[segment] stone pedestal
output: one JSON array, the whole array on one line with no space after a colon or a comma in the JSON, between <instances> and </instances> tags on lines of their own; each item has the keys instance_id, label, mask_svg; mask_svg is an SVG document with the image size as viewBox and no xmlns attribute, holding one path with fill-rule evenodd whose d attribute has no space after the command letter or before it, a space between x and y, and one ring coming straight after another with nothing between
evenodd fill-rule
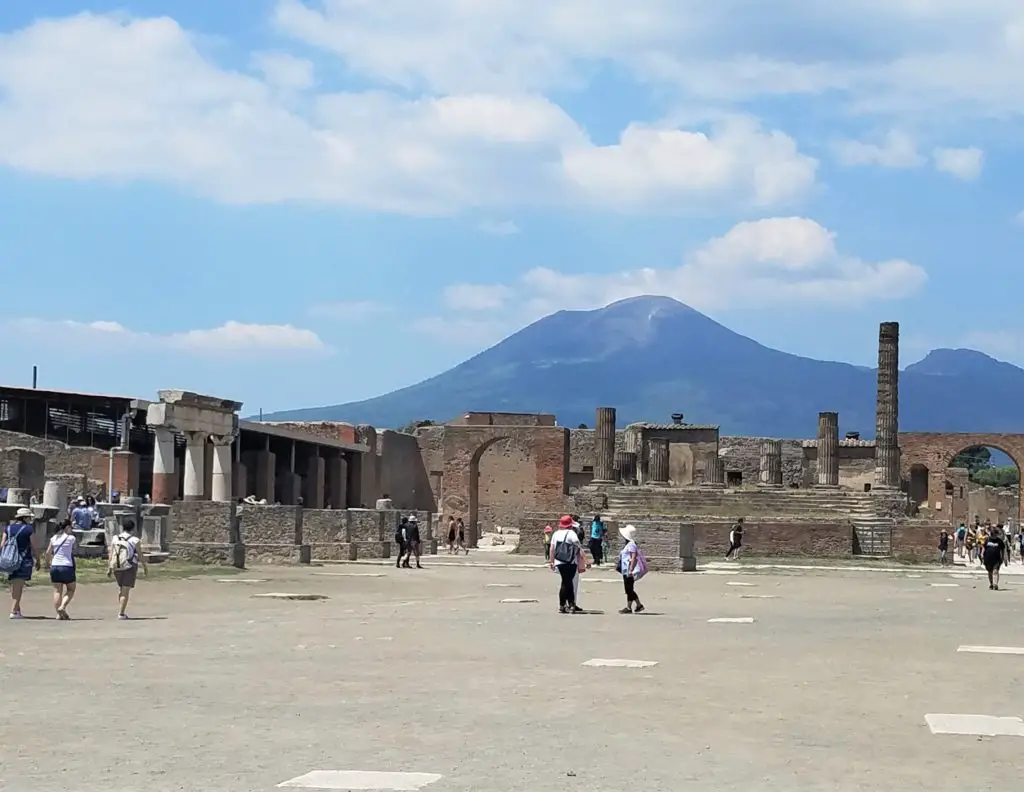
<instances>
[{"instance_id":1,"label":"stone pedestal","mask_svg":"<svg viewBox=\"0 0 1024 792\"><path fill-rule=\"evenodd\" d=\"M607 407L598 407L596 413L594 483L613 483L615 479L615 467L614 463L615 449L616 419L616 409Z\"/></svg>"},{"instance_id":2,"label":"stone pedestal","mask_svg":"<svg viewBox=\"0 0 1024 792\"><path fill-rule=\"evenodd\" d=\"M212 459L211 500L218 502L228 502L232 500L233 493L232 450L233 436L212 436Z\"/></svg>"},{"instance_id":3,"label":"stone pedestal","mask_svg":"<svg viewBox=\"0 0 1024 792\"><path fill-rule=\"evenodd\" d=\"M695 554L695 530L693 524L687 523L681 523L679 530L679 548L680 570L685 572L696 571L697 566Z\"/></svg>"},{"instance_id":4,"label":"stone pedestal","mask_svg":"<svg viewBox=\"0 0 1024 792\"><path fill-rule=\"evenodd\" d=\"M7 504L22 506L30 506L31 490L26 488L8 488L7 493Z\"/></svg>"},{"instance_id":5,"label":"stone pedestal","mask_svg":"<svg viewBox=\"0 0 1024 792\"><path fill-rule=\"evenodd\" d=\"M43 494L43 507L56 509L58 515L63 515L67 514L68 500L67 490L62 482L54 481L46 481L44 485Z\"/></svg>"},{"instance_id":6,"label":"stone pedestal","mask_svg":"<svg viewBox=\"0 0 1024 792\"><path fill-rule=\"evenodd\" d=\"M207 435L199 432L191 432L186 434L187 441L184 470L184 501L194 501L204 499L205 492L204 488L206 479L205 470Z\"/></svg>"},{"instance_id":7,"label":"stone pedestal","mask_svg":"<svg viewBox=\"0 0 1024 792\"><path fill-rule=\"evenodd\" d=\"M780 440L765 440L761 442L760 453L759 485L765 487L781 487L783 482L782 477L782 444Z\"/></svg>"},{"instance_id":8,"label":"stone pedestal","mask_svg":"<svg viewBox=\"0 0 1024 792\"><path fill-rule=\"evenodd\" d=\"M624 485L629 486L637 484L637 454L632 451L620 451L615 454L615 466L617 479Z\"/></svg>"},{"instance_id":9,"label":"stone pedestal","mask_svg":"<svg viewBox=\"0 0 1024 792\"><path fill-rule=\"evenodd\" d=\"M717 454L707 457L704 461L704 485L708 487L723 488L725 483L725 466L723 461Z\"/></svg>"},{"instance_id":10,"label":"stone pedestal","mask_svg":"<svg viewBox=\"0 0 1024 792\"><path fill-rule=\"evenodd\" d=\"M900 486L900 464L898 438L899 323L895 322L885 322L880 325L879 336L876 413L875 478L874 488L895 489Z\"/></svg>"},{"instance_id":11,"label":"stone pedestal","mask_svg":"<svg viewBox=\"0 0 1024 792\"><path fill-rule=\"evenodd\" d=\"M653 485L664 485L669 483L669 441L664 438L650 438L649 443L649 454L648 469L649 483Z\"/></svg>"},{"instance_id":12,"label":"stone pedestal","mask_svg":"<svg viewBox=\"0 0 1024 792\"><path fill-rule=\"evenodd\" d=\"M834 412L820 412L819 416L817 442L817 471L816 482L819 487L839 487L839 437L838 414Z\"/></svg>"},{"instance_id":13,"label":"stone pedestal","mask_svg":"<svg viewBox=\"0 0 1024 792\"><path fill-rule=\"evenodd\" d=\"M323 509L325 502L325 486L326 460L322 457L316 455L309 457L304 478L304 507L310 509Z\"/></svg>"}]
</instances>

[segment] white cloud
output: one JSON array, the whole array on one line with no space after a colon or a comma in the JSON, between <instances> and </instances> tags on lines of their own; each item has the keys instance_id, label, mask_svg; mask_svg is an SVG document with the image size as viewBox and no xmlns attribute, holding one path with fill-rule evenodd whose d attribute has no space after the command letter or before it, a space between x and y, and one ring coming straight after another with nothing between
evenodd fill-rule
<instances>
[{"instance_id":1,"label":"white cloud","mask_svg":"<svg viewBox=\"0 0 1024 792\"><path fill-rule=\"evenodd\" d=\"M314 82L314 66L309 60L298 58L287 53L277 52L260 52L253 55L253 64L264 76L268 85L287 90L301 90L311 87Z\"/></svg>"},{"instance_id":2,"label":"white cloud","mask_svg":"<svg viewBox=\"0 0 1024 792\"><path fill-rule=\"evenodd\" d=\"M251 324L229 321L216 328L191 330L166 334L157 334L133 331L116 322L108 321L83 322L66 320L45 320L27 318L8 320L3 326L17 337L43 344L69 345L92 351L112 346L121 351L156 348L212 357L226 357L249 356L264 357L276 354L300 352L322 352L328 349L324 343L314 332L289 325L269 325Z\"/></svg>"},{"instance_id":3,"label":"white cloud","mask_svg":"<svg viewBox=\"0 0 1024 792\"><path fill-rule=\"evenodd\" d=\"M503 308L513 293L509 287L504 285L458 284L444 288L442 298L445 308L454 311L491 311Z\"/></svg>"},{"instance_id":4,"label":"white cloud","mask_svg":"<svg viewBox=\"0 0 1024 792\"><path fill-rule=\"evenodd\" d=\"M974 147L966 148L937 148L933 153L936 169L965 181L973 181L979 177L983 168L984 154L981 149Z\"/></svg>"},{"instance_id":5,"label":"white cloud","mask_svg":"<svg viewBox=\"0 0 1024 792\"><path fill-rule=\"evenodd\" d=\"M343 321L349 323L360 323L391 312L392 306L371 301L335 301L315 304L309 307L308 314L313 317Z\"/></svg>"},{"instance_id":6,"label":"white cloud","mask_svg":"<svg viewBox=\"0 0 1024 792\"><path fill-rule=\"evenodd\" d=\"M217 66L197 50L191 35L167 18L138 20L83 14L69 19L43 21L0 38L0 165L34 173L77 179L149 180L175 184L224 202L245 204L301 201L363 206L377 210L432 214L472 207L538 203L550 205L583 200L600 207L634 209L645 199L676 206L703 202L703 190L755 205L794 197L807 188L813 165L786 136L737 123L708 138L681 131L626 130L621 145L600 147L560 107L543 97L518 93L409 98L380 92L304 94L302 102L292 102L268 82ZM261 63L277 84L301 85L306 75L299 63L264 54ZM627 170L646 161L658 162L678 174L700 175L699 186L647 167L639 177ZM690 157L716 156L720 166L709 172ZM602 178L587 177L586 163L601 164ZM627 194L608 189L625 181Z\"/></svg>"},{"instance_id":7,"label":"white cloud","mask_svg":"<svg viewBox=\"0 0 1024 792\"><path fill-rule=\"evenodd\" d=\"M451 294L468 295L475 291L502 288L500 301L495 301L493 308L506 307L505 311L496 310L486 322L495 330L507 330L561 309L593 309L621 299L645 295L663 295L680 300L701 311L805 305L839 308L862 306L867 301L900 299L914 294L928 279L924 269L900 258L871 263L837 250L834 234L812 220L801 217L780 217L739 223L723 235L688 253L679 267L671 269L648 268L605 274L568 274L547 268L535 268L506 288L463 284L445 289L445 302ZM446 323L436 316L423 326L440 330Z\"/></svg>"},{"instance_id":8,"label":"white cloud","mask_svg":"<svg viewBox=\"0 0 1024 792\"><path fill-rule=\"evenodd\" d=\"M852 140L838 141L834 146L837 157L842 164L850 166L871 165L897 169L921 167L927 160L919 154L914 139L904 132L892 129L879 144Z\"/></svg>"},{"instance_id":9,"label":"white cloud","mask_svg":"<svg viewBox=\"0 0 1024 792\"><path fill-rule=\"evenodd\" d=\"M483 233L495 236L509 236L519 234L520 230L518 226L515 222L510 220L502 221L494 221L486 220L479 223L477 227Z\"/></svg>"}]
</instances>

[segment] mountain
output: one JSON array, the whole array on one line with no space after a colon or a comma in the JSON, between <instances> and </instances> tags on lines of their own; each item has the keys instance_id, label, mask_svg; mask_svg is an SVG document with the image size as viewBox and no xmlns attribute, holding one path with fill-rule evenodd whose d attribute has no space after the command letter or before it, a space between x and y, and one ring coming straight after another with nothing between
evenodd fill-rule
<instances>
[{"instance_id":1,"label":"mountain","mask_svg":"<svg viewBox=\"0 0 1024 792\"><path fill-rule=\"evenodd\" d=\"M415 385L367 401L264 415L264 420L334 420L396 428L417 419L449 420L469 410L555 413L561 426L592 425L596 406L617 406L619 425L641 420L669 422L671 413L682 412L687 422L720 424L723 434L800 438L815 436L818 411L839 411L841 432L860 431L865 438L874 437L876 376L874 369L806 358L771 349L734 332L684 304L665 297L637 297L591 311L562 311L540 320L450 370ZM903 431L1024 432L1024 413L1015 404L1024 389L1024 370L972 350L939 349L902 371L900 382L900 421Z\"/></svg>"}]
</instances>

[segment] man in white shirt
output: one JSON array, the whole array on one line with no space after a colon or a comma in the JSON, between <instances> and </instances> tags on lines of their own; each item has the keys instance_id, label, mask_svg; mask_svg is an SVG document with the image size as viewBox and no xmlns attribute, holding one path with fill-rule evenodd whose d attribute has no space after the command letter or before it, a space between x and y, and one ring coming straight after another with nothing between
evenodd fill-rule
<instances>
[{"instance_id":1,"label":"man in white shirt","mask_svg":"<svg viewBox=\"0 0 1024 792\"><path fill-rule=\"evenodd\" d=\"M583 611L575 603L574 582L577 572L579 555L583 549L578 535L573 526L573 519L566 514L559 520L559 528L552 534L549 555L549 566L553 571L557 570L560 576L559 613L578 613Z\"/></svg>"}]
</instances>

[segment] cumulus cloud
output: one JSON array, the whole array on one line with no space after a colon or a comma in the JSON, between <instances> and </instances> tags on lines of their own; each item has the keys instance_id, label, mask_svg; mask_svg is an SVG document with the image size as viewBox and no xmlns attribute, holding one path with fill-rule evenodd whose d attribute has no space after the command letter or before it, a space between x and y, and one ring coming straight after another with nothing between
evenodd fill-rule
<instances>
[{"instance_id":1,"label":"cumulus cloud","mask_svg":"<svg viewBox=\"0 0 1024 792\"><path fill-rule=\"evenodd\" d=\"M11 320L5 323L7 332L16 337L44 344L72 345L82 349L90 350L115 348L125 352L142 349L162 349L209 357L269 356L297 352L325 352L329 349L314 332L289 325L262 325L229 321L216 328L198 329L162 334L133 331L114 321L96 321L88 322L26 318Z\"/></svg>"},{"instance_id":2,"label":"cumulus cloud","mask_svg":"<svg viewBox=\"0 0 1024 792\"><path fill-rule=\"evenodd\" d=\"M495 311L488 321L505 331L560 309L591 309L630 297L655 294L673 297L701 311L804 305L830 305L837 309L862 306L866 301L899 299L917 292L928 278L923 268L901 259L870 262L839 251L835 234L809 218L781 217L741 223L684 256L681 266L670 269L647 268L610 273L569 274L548 268L534 268L508 287L462 284L445 290L446 303L451 295L498 294L489 306ZM424 322L423 329L443 331L445 338L458 337L440 317Z\"/></svg>"},{"instance_id":3,"label":"cumulus cloud","mask_svg":"<svg viewBox=\"0 0 1024 792\"><path fill-rule=\"evenodd\" d=\"M963 181L973 181L979 177L983 168L984 154L981 149L973 147L965 148L937 148L933 153L936 169Z\"/></svg>"},{"instance_id":4,"label":"cumulus cloud","mask_svg":"<svg viewBox=\"0 0 1024 792\"><path fill-rule=\"evenodd\" d=\"M43 21L0 37L0 165L28 172L73 179L147 180L174 184L223 202L249 204L301 201L348 205L395 212L439 214L475 207L586 202L604 209L634 209L646 201L678 207L703 205L706 193L753 205L794 199L813 182L813 161L800 154L791 138L748 124L735 124L709 135L685 130L627 129L616 145L598 146L562 108L543 96L516 91L418 97L375 91L356 93L303 93L301 102L291 101L289 91L307 86L313 78L309 64L274 52L254 56L263 77L223 68L199 52L191 35L170 18L140 19L84 14L71 18ZM713 168L695 159L713 158ZM292 12L307 13L293 3Z\"/></svg>"},{"instance_id":5,"label":"cumulus cloud","mask_svg":"<svg viewBox=\"0 0 1024 792\"><path fill-rule=\"evenodd\" d=\"M878 143L849 140L839 141L833 146L840 163L848 166L873 165L894 169L915 168L925 164L926 159L919 154L914 140L910 135L898 130L892 130Z\"/></svg>"}]
</instances>

